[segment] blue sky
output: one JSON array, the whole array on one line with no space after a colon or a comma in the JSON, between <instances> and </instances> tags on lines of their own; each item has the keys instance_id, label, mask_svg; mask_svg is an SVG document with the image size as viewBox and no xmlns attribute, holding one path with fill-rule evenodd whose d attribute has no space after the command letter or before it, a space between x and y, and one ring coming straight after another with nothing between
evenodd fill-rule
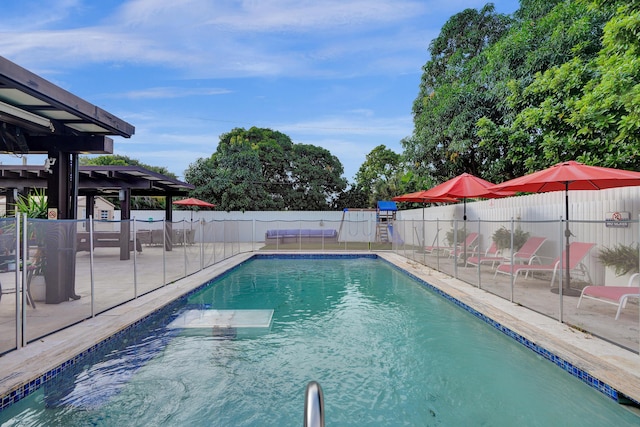
<instances>
[{"instance_id":1,"label":"blue sky","mask_svg":"<svg viewBox=\"0 0 640 427\"><path fill-rule=\"evenodd\" d=\"M450 16L467 8L481 8L488 1L472 0L156 0L3 0L0 24L0 55L136 126L132 139L114 138L115 154L125 155L151 165L165 167L183 179L185 169L198 158L210 156L216 149L220 135L235 128L255 126L274 129L289 135L294 142L325 147L343 163L345 176L350 182L368 153L380 143L401 154L401 139L411 134L413 127L411 109L418 92L422 66L428 59L428 46ZM518 0L495 0L496 12L511 13L519 8ZM23 161L13 156L2 155L2 164L19 164ZM42 164L45 158L33 155L26 158L29 164Z\"/></svg>"}]
</instances>

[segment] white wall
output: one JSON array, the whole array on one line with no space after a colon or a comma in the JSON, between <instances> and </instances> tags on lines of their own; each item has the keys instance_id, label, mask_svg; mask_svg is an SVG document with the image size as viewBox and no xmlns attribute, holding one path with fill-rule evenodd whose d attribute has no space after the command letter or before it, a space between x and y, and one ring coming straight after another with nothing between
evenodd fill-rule
<instances>
[{"instance_id":1,"label":"white wall","mask_svg":"<svg viewBox=\"0 0 640 427\"><path fill-rule=\"evenodd\" d=\"M315 229L320 228L337 230L339 234L339 241L375 241L375 228L376 214L375 210L327 211L250 211L244 212L234 211L230 212L220 211L192 211L173 210L173 224L185 221L184 225L188 228L192 218L195 223L202 219L207 223L212 223L226 221L236 221L238 225L238 239L243 242L251 242L254 238L259 241L263 240L266 231L270 229L305 228ZM161 229L165 215L164 211L134 210L130 215L137 220L136 229ZM119 210L116 215L119 219Z\"/></svg>"}]
</instances>

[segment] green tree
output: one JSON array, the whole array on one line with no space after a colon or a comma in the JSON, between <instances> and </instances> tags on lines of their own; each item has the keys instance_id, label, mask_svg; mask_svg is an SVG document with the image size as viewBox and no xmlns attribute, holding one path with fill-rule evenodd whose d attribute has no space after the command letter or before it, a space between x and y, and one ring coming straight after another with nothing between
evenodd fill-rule
<instances>
[{"instance_id":1,"label":"green tree","mask_svg":"<svg viewBox=\"0 0 640 427\"><path fill-rule=\"evenodd\" d=\"M355 185L361 193L368 195L365 206L359 206L374 208L378 200L387 200L396 195L399 190L399 181L402 168L402 156L389 149L384 145L379 145L372 150L366 157L355 176Z\"/></svg>"},{"instance_id":2,"label":"green tree","mask_svg":"<svg viewBox=\"0 0 640 427\"><path fill-rule=\"evenodd\" d=\"M409 169L420 175L429 177L439 183L463 172L486 176L485 170L495 152L490 146L480 147L480 139L476 133L476 122L483 116L493 117L494 103L485 85L481 74L485 60L482 53L504 35L511 25L511 20L508 16L495 13L493 4L488 4L480 10L468 9L451 17L443 27L438 37L432 41L429 48L431 59L424 65L419 94L413 105L414 131L411 137L402 140L405 158L411 161Z\"/></svg>"},{"instance_id":3,"label":"green tree","mask_svg":"<svg viewBox=\"0 0 640 427\"><path fill-rule=\"evenodd\" d=\"M502 181L534 170L543 168L562 160L577 159L589 150L570 128L569 121L583 93L584 86L594 77L594 71L590 64L600 50L604 24L611 15L612 8L591 8L583 0L565 1L525 0L516 14L518 21L505 36L485 52L486 62L484 70L485 80L495 82L489 86L498 114L482 117L477 123L477 133L481 139L481 148L491 147L494 152L490 168L493 176L502 175Z\"/></svg>"},{"instance_id":4,"label":"green tree","mask_svg":"<svg viewBox=\"0 0 640 427\"><path fill-rule=\"evenodd\" d=\"M350 184L346 190L339 194L336 203L336 208L340 210L344 210L346 208L360 208L364 207L369 206L369 194L365 193L362 189L354 184Z\"/></svg>"},{"instance_id":5,"label":"green tree","mask_svg":"<svg viewBox=\"0 0 640 427\"><path fill-rule=\"evenodd\" d=\"M339 194L345 189L347 184L345 179L341 177L343 173L343 167L337 157L331 155L329 151L321 147L305 144L295 144L292 151L290 180L292 185L292 191L288 191L289 199L289 209L306 210L322 210L335 209Z\"/></svg>"},{"instance_id":6,"label":"green tree","mask_svg":"<svg viewBox=\"0 0 640 427\"><path fill-rule=\"evenodd\" d=\"M578 160L592 164L635 170L640 169L640 2L617 1L614 14L604 27L603 46L595 59L584 67L590 69L590 80L585 84L582 97L578 99L567 122L577 139L581 140L584 147ZM600 0L591 4L594 9L601 10L607 2Z\"/></svg>"},{"instance_id":7,"label":"green tree","mask_svg":"<svg viewBox=\"0 0 640 427\"><path fill-rule=\"evenodd\" d=\"M246 135L244 129L235 129L231 132L221 135L217 150L209 159L200 159L196 162L195 167L190 166L185 173L186 180L196 186L195 196L216 204L218 209L230 211L235 210L258 210L271 209L272 201L265 189L265 181L263 180L262 169L255 139L248 137L253 135Z\"/></svg>"},{"instance_id":8,"label":"green tree","mask_svg":"<svg viewBox=\"0 0 640 427\"><path fill-rule=\"evenodd\" d=\"M186 181L197 186L193 196L214 202L220 210L323 210L335 208L338 197L346 186L346 180L342 179L343 167L337 158L324 149L310 145L295 144L282 132L253 127L249 129L237 128L221 136L216 152L209 159L199 159L189 167L185 173Z\"/></svg>"}]
</instances>

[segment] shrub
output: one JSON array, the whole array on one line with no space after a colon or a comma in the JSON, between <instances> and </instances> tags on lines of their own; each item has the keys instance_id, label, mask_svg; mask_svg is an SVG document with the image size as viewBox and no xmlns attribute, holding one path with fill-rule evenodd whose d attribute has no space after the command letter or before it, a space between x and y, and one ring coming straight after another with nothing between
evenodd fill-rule
<instances>
[{"instance_id":1,"label":"shrub","mask_svg":"<svg viewBox=\"0 0 640 427\"><path fill-rule=\"evenodd\" d=\"M637 273L640 271L639 250L639 246L619 244L613 248L606 248L601 249L598 258L604 266L613 268L617 276L621 276L630 273Z\"/></svg>"},{"instance_id":2,"label":"shrub","mask_svg":"<svg viewBox=\"0 0 640 427\"><path fill-rule=\"evenodd\" d=\"M507 249L511 247L511 231L504 227L501 227L494 232L492 238L498 249ZM524 244L530 236L529 232L525 232L518 228L514 230L513 241L514 250L519 250Z\"/></svg>"},{"instance_id":3,"label":"shrub","mask_svg":"<svg viewBox=\"0 0 640 427\"><path fill-rule=\"evenodd\" d=\"M452 229L446 232L446 241L447 241L449 245L453 246L454 244L454 233L455 231L456 230ZM457 230L457 242L459 243L463 242L466 237L466 230L463 228Z\"/></svg>"}]
</instances>

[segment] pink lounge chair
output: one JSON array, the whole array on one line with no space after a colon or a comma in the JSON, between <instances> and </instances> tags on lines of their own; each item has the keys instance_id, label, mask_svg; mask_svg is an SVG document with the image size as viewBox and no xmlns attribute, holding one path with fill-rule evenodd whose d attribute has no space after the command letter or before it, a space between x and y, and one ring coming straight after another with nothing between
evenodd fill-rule
<instances>
[{"instance_id":1,"label":"pink lounge chair","mask_svg":"<svg viewBox=\"0 0 640 427\"><path fill-rule=\"evenodd\" d=\"M640 278L640 274L636 273L630 277L629 281L627 286L588 286L583 289L576 308L579 308L583 298L592 299L592 300L614 305L618 307L615 318L617 321L622 309L625 308L628 298L640 298L640 286L632 286L634 279Z\"/></svg>"},{"instance_id":2,"label":"pink lounge chair","mask_svg":"<svg viewBox=\"0 0 640 427\"><path fill-rule=\"evenodd\" d=\"M443 251L447 252L448 250L450 256L454 256L453 255L455 248L452 246L436 246L435 243L435 238L432 246L425 246L425 253L431 253L439 251ZM468 248L473 244L478 237L478 233L468 233L465 239L465 242ZM463 248L464 243L459 243L457 248Z\"/></svg>"},{"instance_id":3,"label":"pink lounge chair","mask_svg":"<svg viewBox=\"0 0 640 427\"><path fill-rule=\"evenodd\" d=\"M440 229L438 229L432 243L433 244L429 246L425 246L425 253L432 254L435 252L447 249L450 247L446 246L441 246L437 245Z\"/></svg>"},{"instance_id":4,"label":"pink lounge chair","mask_svg":"<svg viewBox=\"0 0 640 427\"><path fill-rule=\"evenodd\" d=\"M546 240L544 237L537 237L529 237L520 249L514 254L513 259L515 263L533 264L534 261L539 261L536 254ZM470 257L467 261L468 264L478 265L478 263L492 263L492 267L497 263L504 263L510 261L510 257L501 256L499 250L495 249L493 255L490 255L492 248L495 248L495 244L488 249L484 257Z\"/></svg>"},{"instance_id":5,"label":"pink lounge chair","mask_svg":"<svg viewBox=\"0 0 640 427\"><path fill-rule=\"evenodd\" d=\"M500 256L501 250L498 249L496 243L493 241L489 248L485 252L484 256L480 256L476 255L468 257L466 261L466 265L477 265L491 262L493 268L497 262L498 263L502 262L506 259L504 257Z\"/></svg>"},{"instance_id":6,"label":"pink lounge chair","mask_svg":"<svg viewBox=\"0 0 640 427\"><path fill-rule=\"evenodd\" d=\"M496 269L495 277L499 273L514 275L514 284L520 272L524 272L526 278L530 272L542 271L545 272L552 272L551 287L554 284L556 275L559 276L560 264L566 260L566 253L564 250L559 258L558 257L549 264L518 264L502 263ZM568 269L571 271L578 271L587 277L588 282L592 282L589 273L582 261L588 254L595 245L594 243L574 242L570 244L569 253L570 257Z\"/></svg>"},{"instance_id":7,"label":"pink lounge chair","mask_svg":"<svg viewBox=\"0 0 640 427\"><path fill-rule=\"evenodd\" d=\"M446 249L447 252L449 252L449 257L459 257L463 256L466 249L466 254L469 255L476 252L477 248L477 244L476 242L479 236L480 235L474 232L467 235L463 243L459 243L456 247L451 247Z\"/></svg>"},{"instance_id":8,"label":"pink lounge chair","mask_svg":"<svg viewBox=\"0 0 640 427\"><path fill-rule=\"evenodd\" d=\"M514 262L518 263L533 264L536 260L539 264L539 259L537 255L537 252L541 247L546 240L546 238L533 236L528 238L524 245L513 255Z\"/></svg>"}]
</instances>

